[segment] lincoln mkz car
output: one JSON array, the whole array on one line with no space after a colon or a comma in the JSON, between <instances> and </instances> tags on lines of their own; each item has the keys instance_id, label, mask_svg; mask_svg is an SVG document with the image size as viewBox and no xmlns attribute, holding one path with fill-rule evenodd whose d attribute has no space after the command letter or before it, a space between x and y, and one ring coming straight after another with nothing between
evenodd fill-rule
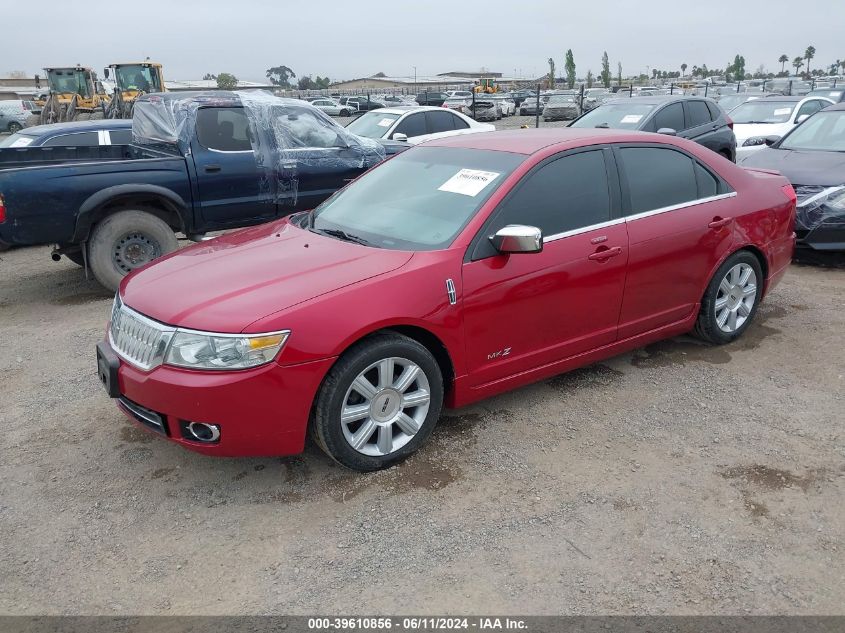
<instances>
[{"instance_id":1,"label":"lincoln mkz car","mask_svg":"<svg viewBox=\"0 0 845 633\"><path fill-rule=\"evenodd\" d=\"M97 345L99 377L121 411L139 425L189 449L220 456L288 455L302 452L308 431L325 453L347 467L365 471L388 467L419 449L433 432L443 407L458 407L690 330L712 344L730 343L750 327L760 304L786 271L794 249L795 193L787 180L776 173L744 169L695 143L664 135L604 129L537 129L448 137L409 149L368 172L315 209L187 247L126 276L116 296L106 339Z\"/></svg>"}]
</instances>

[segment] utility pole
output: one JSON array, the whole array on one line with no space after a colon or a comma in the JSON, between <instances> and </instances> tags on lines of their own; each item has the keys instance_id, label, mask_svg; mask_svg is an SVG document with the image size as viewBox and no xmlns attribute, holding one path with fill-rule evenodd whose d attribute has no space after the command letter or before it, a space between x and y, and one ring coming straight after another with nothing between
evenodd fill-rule
<instances>
[{"instance_id":1,"label":"utility pole","mask_svg":"<svg viewBox=\"0 0 845 633\"><path fill-rule=\"evenodd\" d=\"M414 88L415 94L417 91L417 66L413 66L414 70Z\"/></svg>"}]
</instances>

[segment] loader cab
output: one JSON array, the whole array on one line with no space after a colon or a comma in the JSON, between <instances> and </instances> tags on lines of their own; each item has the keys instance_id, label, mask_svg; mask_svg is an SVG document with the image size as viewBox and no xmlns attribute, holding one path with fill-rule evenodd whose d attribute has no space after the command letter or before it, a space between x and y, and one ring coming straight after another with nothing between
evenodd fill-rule
<instances>
[{"instance_id":1,"label":"loader cab","mask_svg":"<svg viewBox=\"0 0 845 633\"><path fill-rule=\"evenodd\" d=\"M59 95L78 95L82 98L87 99L93 98L95 92L94 81L94 75L90 68L78 67L58 68L45 68L49 89L51 93Z\"/></svg>"},{"instance_id":2,"label":"loader cab","mask_svg":"<svg viewBox=\"0 0 845 633\"><path fill-rule=\"evenodd\" d=\"M125 97L133 98L139 94L146 93L159 93L165 91L161 65L150 62L113 64L104 70L105 78L112 78L118 91Z\"/></svg>"}]
</instances>

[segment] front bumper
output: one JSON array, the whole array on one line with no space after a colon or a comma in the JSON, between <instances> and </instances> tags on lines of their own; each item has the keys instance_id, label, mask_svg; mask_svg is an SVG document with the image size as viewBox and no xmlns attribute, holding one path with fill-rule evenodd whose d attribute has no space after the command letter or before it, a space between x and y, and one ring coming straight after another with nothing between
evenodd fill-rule
<instances>
[{"instance_id":1,"label":"front bumper","mask_svg":"<svg viewBox=\"0 0 845 633\"><path fill-rule=\"evenodd\" d=\"M767 147L765 144L752 146L742 146L743 141L737 140L736 155L736 162L738 163L744 158Z\"/></svg>"},{"instance_id":2,"label":"front bumper","mask_svg":"<svg viewBox=\"0 0 845 633\"><path fill-rule=\"evenodd\" d=\"M191 450L209 455L233 457L279 456L297 454L303 450L311 407L323 378L334 362L333 358L284 367L275 362L250 370L216 372L184 369L162 365L148 372L144 372L117 358L108 343L104 341L98 344L98 372L102 378L104 367L101 357L107 357L106 364L117 362L112 371L117 383L111 386L110 396L114 398L119 409L137 425ZM201 422L219 426L220 439L214 443L204 443L184 437L183 428L189 422ZM155 428L158 420L162 428Z\"/></svg>"},{"instance_id":3,"label":"front bumper","mask_svg":"<svg viewBox=\"0 0 845 633\"><path fill-rule=\"evenodd\" d=\"M824 223L810 230L800 227L796 227L797 240L796 243L796 248L801 249L811 249L819 251L845 251L845 220L841 223L833 224Z\"/></svg>"}]
</instances>

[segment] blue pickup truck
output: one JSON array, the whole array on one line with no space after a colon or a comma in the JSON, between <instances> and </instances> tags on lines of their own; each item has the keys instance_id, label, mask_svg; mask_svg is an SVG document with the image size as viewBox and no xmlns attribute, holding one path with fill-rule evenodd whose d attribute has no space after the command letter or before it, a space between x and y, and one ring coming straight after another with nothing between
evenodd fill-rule
<instances>
[{"instance_id":1,"label":"blue pickup truck","mask_svg":"<svg viewBox=\"0 0 845 633\"><path fill-rule=\"evenodd\" d=\"M0 148L0 242L12 245L56 244L52 257L57 260L63 255L90 270L101 284L115 290L125 273L177 248L177 231L198 240L207 232L256 224L316 206L338 189L386 157L408 147L400 143L382 143L352 135L319 110L302 101L276 98L264 92L153 93L137 100L133 117L133 143L129 145Z\"/></svg>"}]
</instances>

